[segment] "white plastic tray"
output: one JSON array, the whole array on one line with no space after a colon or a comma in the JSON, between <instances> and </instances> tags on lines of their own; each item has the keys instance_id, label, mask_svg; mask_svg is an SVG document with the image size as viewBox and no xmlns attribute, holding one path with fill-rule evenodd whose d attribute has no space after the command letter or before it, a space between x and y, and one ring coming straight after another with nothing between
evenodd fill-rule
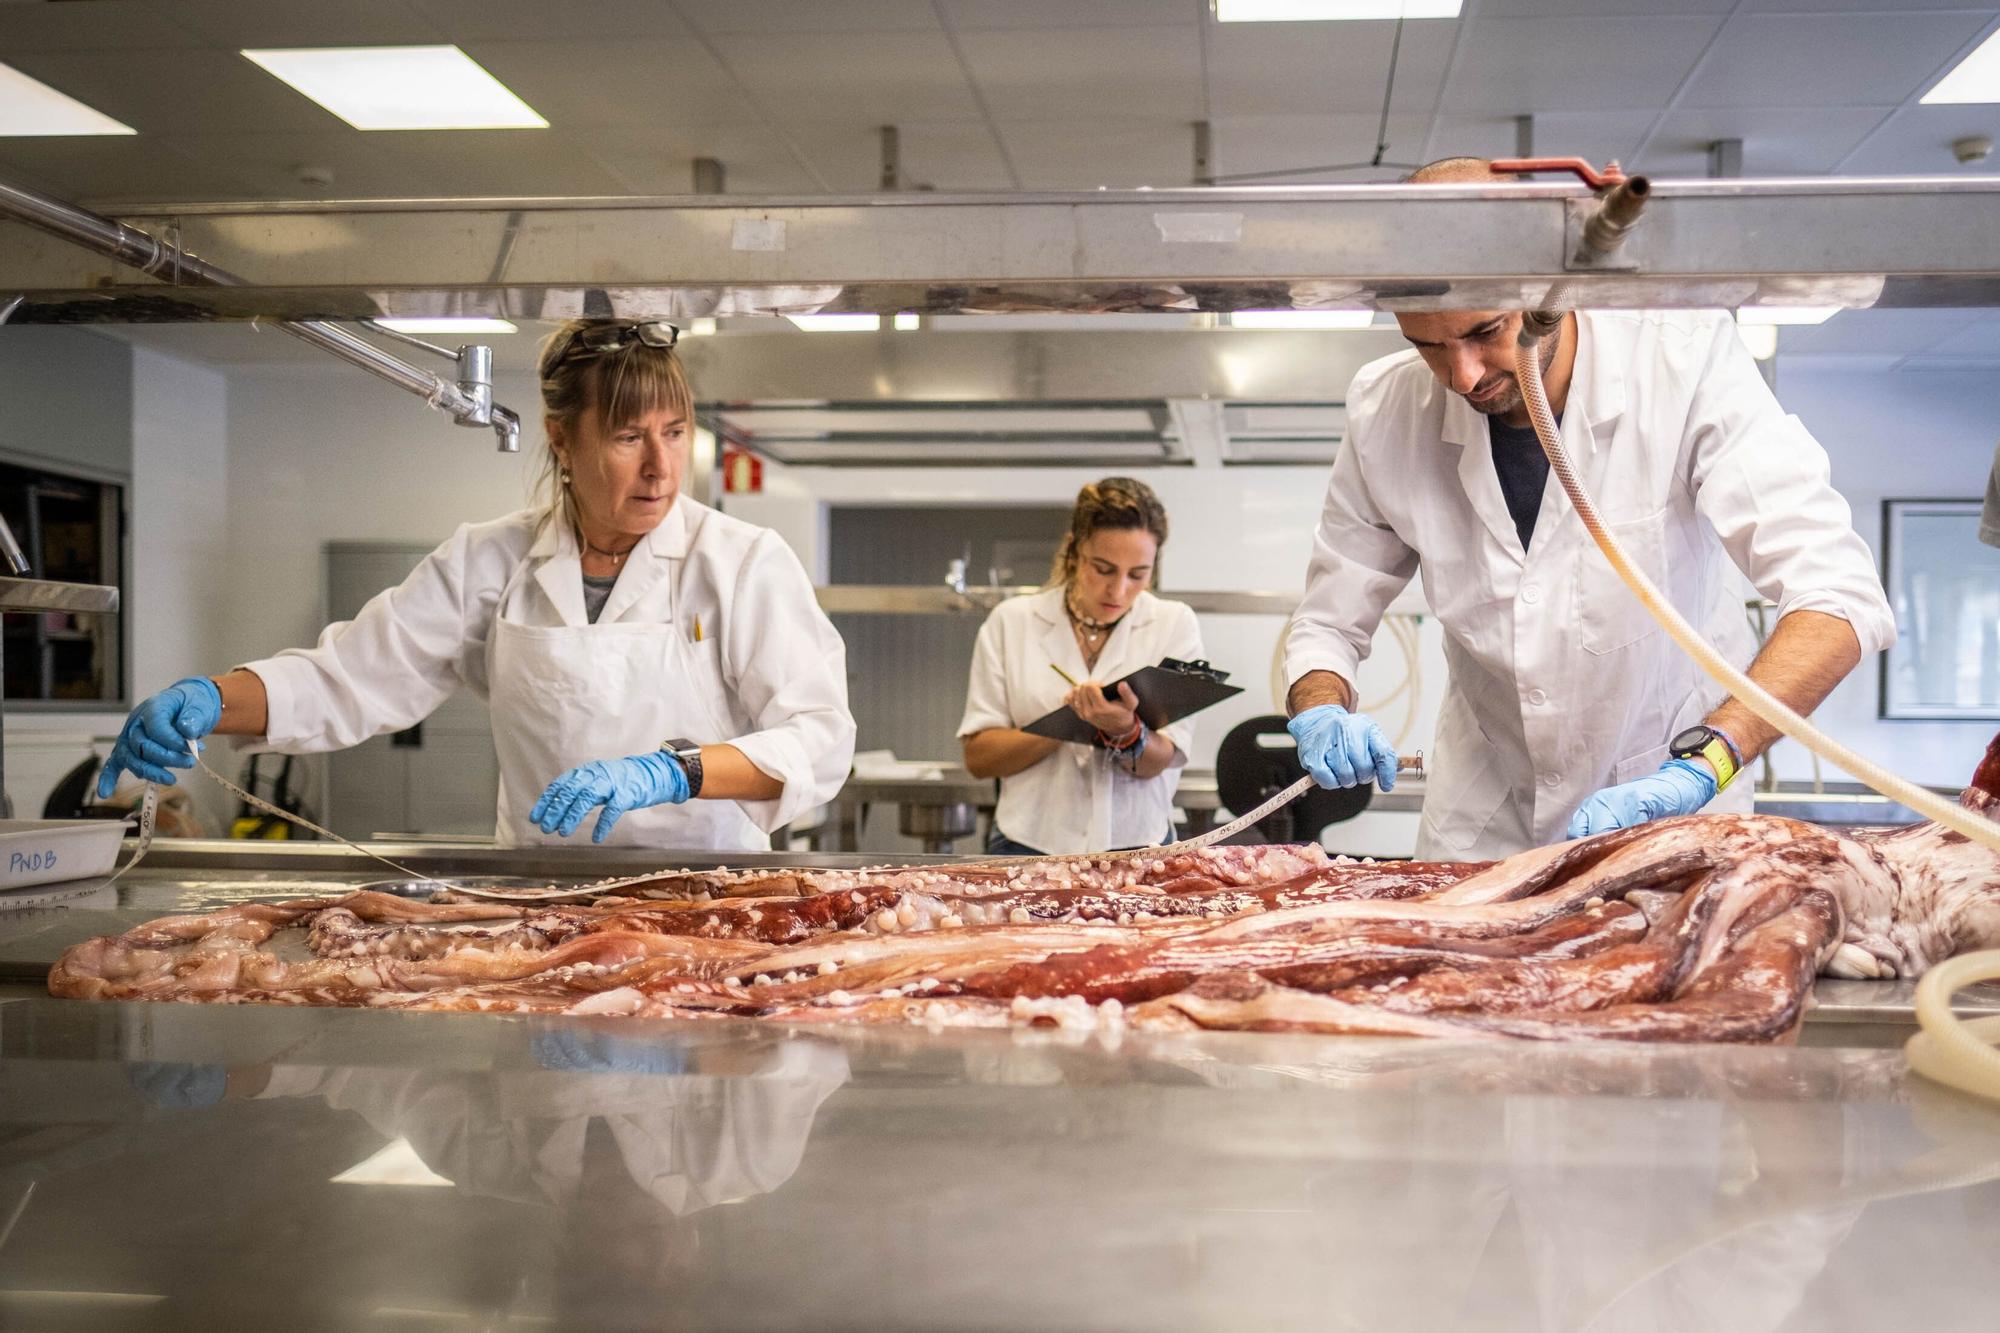
<instances>
[{"instance_id":1,"label":"white plastic tray","mask_svg":"<svg viewBox=\"0 0 2000 1333\"><path fill-rule=\"evenodd\" d=\"M0 820L0 891L106 875L113 869L127 826L120 820Z\"/></svg>"}]
</instances>

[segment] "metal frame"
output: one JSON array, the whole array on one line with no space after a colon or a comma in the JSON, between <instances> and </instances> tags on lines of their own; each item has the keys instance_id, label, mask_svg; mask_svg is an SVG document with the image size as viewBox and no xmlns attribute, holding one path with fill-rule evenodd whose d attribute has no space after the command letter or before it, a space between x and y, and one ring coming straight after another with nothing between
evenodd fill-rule
<instances>
[{"instance_id":1,"label":"metal frame","mask_svg":"<svg viewBox=\"0 0 2000 1333\"><path fill-rule=\"evenodd\" d=\"M1890 696L1891 680L1898 651L1903 642L1901 634L1881 655L1878 670L1877 719L1888 721L1945 722L1991 721L2000 718L2000 707L1984 709L1944 709L1911 711L1915 706L1905 703L1898 712ZM1982 497L1885 497L1880 503L1880 555L1883 587L1894 597L1895 558L1900 546L1900 521L1909 506L1964 506L1973 512L1974 525L1983 502Z\"/></svg>"},{"instance_id":2,"label":"metal frame","mask_svg":"<svg viewBox=\"0 0 2000 1333\"><path fill-rule=\"evenodd\" d=\"M1592 195L1580 184L1356 185L979 196L913 194L762 200L729 197L328 201L198 204L123 208L115 224L129 234L169 234L244 285L196 287L171 268L137 280L122 266L26 228L0 227L0 292L25 292L21 323L273 318L298 320L455 313L549 319L588 314L678 319L736 313L1223 310L1272 307L1405 309L1535 307L1564 279L1577 306L1732 306L1761 303L1903 306L2000 304L2000 250L1991 241L2000 181L1989 177L1659 181L1613 272L1576 259L1574 238Z\"/></svg>"}]
</instances>

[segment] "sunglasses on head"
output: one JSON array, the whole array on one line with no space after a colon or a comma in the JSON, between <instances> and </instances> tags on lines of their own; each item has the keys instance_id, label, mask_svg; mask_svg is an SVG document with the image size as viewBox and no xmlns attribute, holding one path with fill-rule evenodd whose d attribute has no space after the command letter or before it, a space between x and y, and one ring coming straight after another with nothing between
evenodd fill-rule
<instances>
[{"instance_id":1,"label":"sunglasses on head","mask_svg":"<svg viewBox=\"0 0 2000 1333\"><path fill-rule=\"evenodd\" d=\"M572 332L567 343L556 357L558 361L574 357L598 355L622 349L635 343L658 349L673 349L680 335L680 329L674 324L662 321L645 321L632 323L607 323L586 325Z\"/></svg>"}]
</instances>

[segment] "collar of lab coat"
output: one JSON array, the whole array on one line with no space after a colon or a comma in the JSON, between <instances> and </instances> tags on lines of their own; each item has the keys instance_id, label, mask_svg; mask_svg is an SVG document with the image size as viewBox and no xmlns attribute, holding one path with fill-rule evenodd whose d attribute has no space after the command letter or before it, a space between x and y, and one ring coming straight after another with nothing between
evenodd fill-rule
<instances>
[{"instance_id":1,"label":"collar of lab coat","mask_svg":"<svg viewBox=\"0 0 2000 1333\"><path fill-rule=\"evenodd\" d=\"M639 541L619 578L596 623L611 623L669 573L666 562L686 556L692 527L687 510L695 503L683 495L678 497L658 526ZM537 564L533 575L567 627L590 624L582 593L581 551L570 525L553 514L542 523L528 557Z\"/></svg>"},{"instance_id":2,"label":"collar of lab coat","mask_svg":"<svg viewBox=\"0 0 2000 1333\"><path fill-rule=\"evenodd\" d=\"M1492 464L1487 419L1458 394L1433 381L1433 391L1444 397L1443 442L1461 448L1458 471L1460 482L1479 517L1502 548L1524 559L1519 537ZM1608 435L1607 425L1623 414L1626 399L1624 378L1611 372L1595 348L1602 331L1595 328L1591 316L1579 311L1576 359L1562 416L1562 432L1565 445L1574 455L1591 456L1597 452L1597 438ZM1566 508L1567 500L1558 500L1558 508Z\"/></svg>"},{"instance_id":3,"label":"collar of lab coat","mask_svg":"<svg viewBox=\"0 0 2000 1333\"><path fill-rule=\"evenodd\" d=\"M1063 603L1064 589L1058 586L1032 595L1032 609L1040 623L1039 645L1048 660L1059 665L1069 661L1071 674L1084 670L1081 651L1076 644ZM1095 674L1104 679L1104 673L1123 664L1134 635L1150 624L1157 614L1158 599L1148 592L1142 592L1131 609L1114 630L1101 651Z\"/></svg>"}]
</instances>

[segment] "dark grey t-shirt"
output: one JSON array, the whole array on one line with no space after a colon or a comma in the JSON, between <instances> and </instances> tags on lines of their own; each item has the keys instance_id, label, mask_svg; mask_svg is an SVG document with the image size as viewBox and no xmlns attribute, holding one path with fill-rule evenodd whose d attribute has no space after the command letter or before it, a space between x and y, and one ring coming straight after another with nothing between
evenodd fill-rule
<instances>
[{"instance_id":1,"label":"dark grey t-shirt","mask_svg":"<svg viewBox=\"0 0 2000 1333\"><path fill-rule=\"evenodd\" d=\"M597 577L587 575L583 576L583 589L588 621L593 624L597 621L617 581L617 575Z\"/></svg>"},{"instance_id":2,"label":"dark grey t-shirt","mask_svg":"<svg viewBox=\"0 0 2000 1333\"><path fill-rule=\"evenodd\" d=\"M1549 471L1549 464L1533 426L1513 427L1497 417L1488 417L1493 460L1502 493L1524 552L1528 549L1535 526Z\"/></svg>"}]
</instances>

